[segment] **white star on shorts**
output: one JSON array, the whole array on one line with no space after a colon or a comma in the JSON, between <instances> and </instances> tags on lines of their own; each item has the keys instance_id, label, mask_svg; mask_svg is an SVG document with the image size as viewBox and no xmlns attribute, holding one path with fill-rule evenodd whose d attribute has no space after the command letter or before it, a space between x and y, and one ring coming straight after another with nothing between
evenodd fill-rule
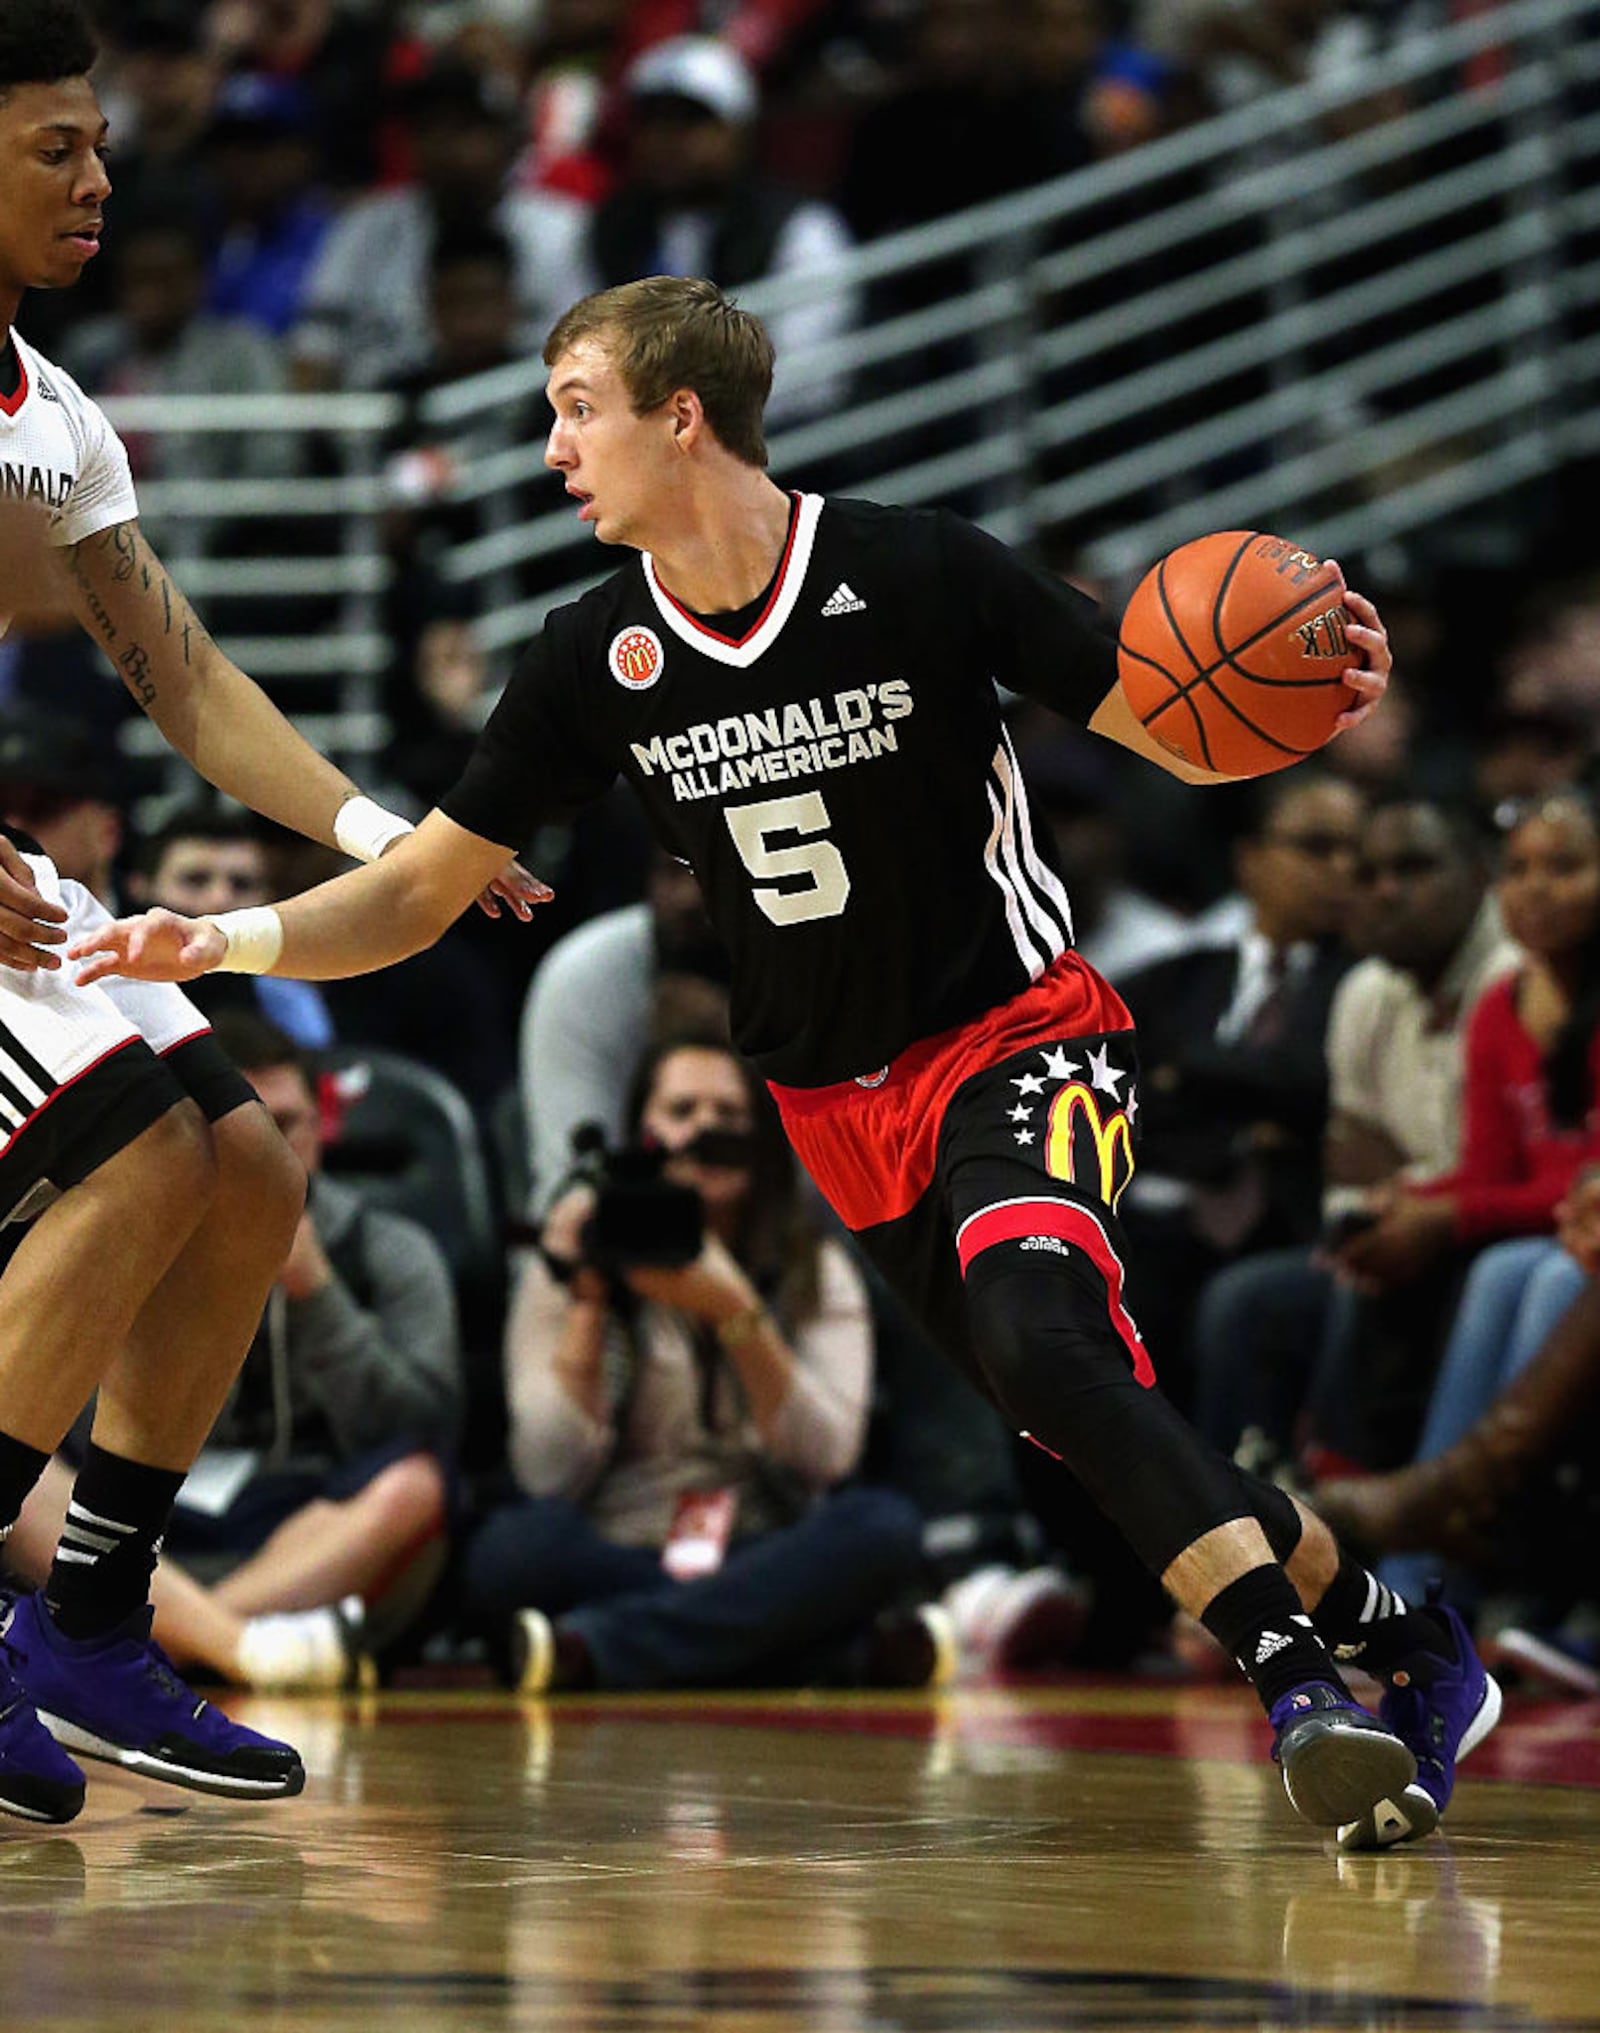
<instances>
[{"instance_id":1,"label":"white star on shorts","mask_svg":"<svg viewBox=\"0 0 1600 2033\"><path fill-rule=\"evenodd\" d=\"M1020 1146L1030 1145L1034 1140L1034 1133L1030 1130L1024 1129L1014 1132L1016 1143Z\"/></svg>"},{"instance_id":2,"label":"white star on shorts","mask_svg":"<svg viewBox=\"0 0 1600 2033\"><path fill-rule=\"evenodd\" d=\"M1092 1083L1095 1089L1119 1099L1118 1084L1128 1077L1125 1071L1111 1067L1109 1060L1109 1048L1103 1045L1098 1052L1091 1051L1089 1055Z\"/></svg>"},{"instance_id":3,"label":"white star on shorts","mask_svg":"<svg viewBox=\"0 0 1600 2033\"><path fill-rule=\"evenodd\" d=\"M1012 1084L1024 1095L1042 1094L1045 1082L1042 1076L1029 1074L1012 1080Z\"/></svg>"},{"instance_id":4,"label":"white star on shorts","mask_svg":"<svg viewBox=\"0 0 1600 2033\"><path fill-rule=\"evenodd\" d=\"M1070 1061L1062 1047L1055 1047L1043 1054L1047 1071L1051 1078L1061 1081L1071 1080L1079 1071L1079 1062Z\"/></svg>"}]
</instances>

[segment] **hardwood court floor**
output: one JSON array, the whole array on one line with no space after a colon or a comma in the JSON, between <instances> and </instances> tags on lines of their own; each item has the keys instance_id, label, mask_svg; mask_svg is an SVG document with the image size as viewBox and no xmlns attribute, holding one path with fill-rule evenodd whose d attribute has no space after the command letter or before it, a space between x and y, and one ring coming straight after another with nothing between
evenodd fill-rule
<instances>
[{"instance_id":1,"label":"hardwood court floor","mask_svg":"<svg viewBox=\"0 0 1600 2033\"><path fill-rule=\"evenodd\" d=\"M1444 1839L1382 1857L1339 1858L1288 1810L1248 1691L1084 1682L1025 1688L971 1687L940 1697L665 1697L520 1704L489 1692L241 1704L238 1712L301 1743L312 1778L299 1802L250 1809L92 1770L88 1807L69 1832L0 1821L0 2030L365 2033L1029 2033L1078 2028L1600 2028L1600 1704L1520 1705L1468 1767Z\"/></svg>"}]
</instances>

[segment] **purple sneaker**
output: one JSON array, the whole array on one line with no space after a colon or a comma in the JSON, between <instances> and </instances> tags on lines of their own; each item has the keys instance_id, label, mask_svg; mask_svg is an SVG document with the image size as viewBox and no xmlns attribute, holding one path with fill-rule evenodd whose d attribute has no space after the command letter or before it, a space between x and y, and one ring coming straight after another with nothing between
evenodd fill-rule
<instances>
[{"instance_id":1,"label":"purple sneaker","mask_svg":"<svg viewBox=\"0 0 1600 2033\"><path fill-rule=\"evenodd\" d=\"M7 1668L11 1655L7 1633L15 1605L8 1601L0 1604L0 1811L25 1819L60 1824L73 1820L83 1807L86 1780L81 1769L58 1745L39 1721L27 1695Z\"/></svg>"},{"instance_id":2,"label":"purple sneaker","mask_svg":"<svg viewBox=\"0 0 1600 2033\"><path fill-rule=\"evenodd\" d=\"M1383 1849L1426 1836L1436 1827L1453 1791L1456 1764L1487 1736L1499 1720L1503 1698L1497 1682L1486 1671L1460 1615L1431 1595L1427 1608L1447 1625L1455 1657L1420 1649L1390 1675L1379 1709L1380 1718L1415 1755L1417 1774L1400 1797L1379 1803L1378 1809L1351 1818L1338 1831L1338 1847L1347 1851Z\"/></svg>"},{"instance_id":3,"label":"purple sneaker","mask_svg":"<svg viewBox=\"0 0 1600 2033\"><path fill-rule=\"evenodd\" d=\"M67 1749L193 1790L241 1798L296 1796L303 1789L306 1772L294 1748L235 1724L187 1686L150 1636L152 1612L147 1605L105 1638L76 1642L59 1633L37 1594L16 1601L5 1636L16 1681L49 1732Z\"/></svg>"},{"instance_id":4,"label":"purple sneaker","mask_svg":"<svg viewBox=\"0 0 1600 2033\"><path fill-rule=\"evenodd\" d=\"M1417 1768L1413 1752L1392 1731L1353 1701L1342 1687L1315 1680L1293 1688L1273 1706L1269 1717L1276 1734L1272 1753L1282 1769L1286 1791L1297 1812L1317 1826L1337 1827L1363 1816L1382 1815L1410 1784Z\"/></svg>"}]
</instances>

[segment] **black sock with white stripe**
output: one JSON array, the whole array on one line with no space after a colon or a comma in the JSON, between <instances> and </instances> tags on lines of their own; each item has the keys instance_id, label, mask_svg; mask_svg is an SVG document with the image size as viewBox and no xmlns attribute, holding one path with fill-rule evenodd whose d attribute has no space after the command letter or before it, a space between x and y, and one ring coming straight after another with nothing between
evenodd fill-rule
<instances>
[{"instance_id":1,"label":"black sock with white stripe","mask_svg":"<svg viewBox=\"0 0 1600 2033\"><path fill-rule=\"evenodd\" d=\"M0 1544L7 1537L19 1514L23 1504L43 1473L49 1458L47 1454L0 1430Z\"/></svg>"},{"instance_id":2,"label":"black sock with white stripe","mask_svg":"<svg viewBox=\"0 0 1600 2033\"><path fill-rule=\"evenodd\" d=\"M1267 1713L1289 1692L1312 1681L1344 1688L1334 1661L1303 1610L1298 1595L1283 1569L1275 1563L1254 1568L1219 1590L1199 1620L1234 1659L1254 1687Z\"/></svg>"},{"instance_id":3,"label":"black sock with white stripe","mask_svg":"<svg viewBox=\"0 0 1600 2033\"><path fill-rule=\"evenodd\" d=\"M1453 1661L1456 1647L1446 1622L1424 1605L1412 1605L1380 1581L1342 1548L1339 1570L1312 1612L1312 1623L1337 1660L1355 1665L1376 1677L1385 1678L1416 1655L1419 1650Z\"/></svg>"},{"instance_id":4,"label":"black sock with white stripe","mask_svg":"<svg viewBox=\"0 0 1600 2033\"><path fill-rule=\"evenodd\" d=\"M79 1471L44 1597L58 1628L72 1639L93 1639L112 1630L146 1603L159 1545L185 1474L137 1463L105 1451L91 1442Z\"/></svg>"}]
</instances>

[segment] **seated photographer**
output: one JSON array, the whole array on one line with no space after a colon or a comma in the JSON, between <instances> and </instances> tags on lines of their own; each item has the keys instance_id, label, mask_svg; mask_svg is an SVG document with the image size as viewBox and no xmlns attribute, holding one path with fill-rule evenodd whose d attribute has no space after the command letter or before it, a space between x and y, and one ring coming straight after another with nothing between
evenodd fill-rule
<instances>
[{"instance_id":1,"label":"seated photographer","mask_svg":"<svg viewBox=\"0 0 1600 2033\"><path fill-rule=\"evenodd\" d=\"M881 1488L838 1489L860 1457L872 1390L873 1328L866 1284L843 1243L820 1235L804 1211L789 1150L754 1071L723 1043L677 1041L658 1047L644 1063L627 1117L637 1147L556 1198L514 1301L506 1342L510 1463L524 1498L490 1513L464 1552L465 1587L472 1610L510 1644L512 1676L524 1691L831 1682L925 1685L949 1673L954 1649L943 1613L894 1609L921 1574L921 1518L907 1498Z\"/></svg>"}]
</instances>

